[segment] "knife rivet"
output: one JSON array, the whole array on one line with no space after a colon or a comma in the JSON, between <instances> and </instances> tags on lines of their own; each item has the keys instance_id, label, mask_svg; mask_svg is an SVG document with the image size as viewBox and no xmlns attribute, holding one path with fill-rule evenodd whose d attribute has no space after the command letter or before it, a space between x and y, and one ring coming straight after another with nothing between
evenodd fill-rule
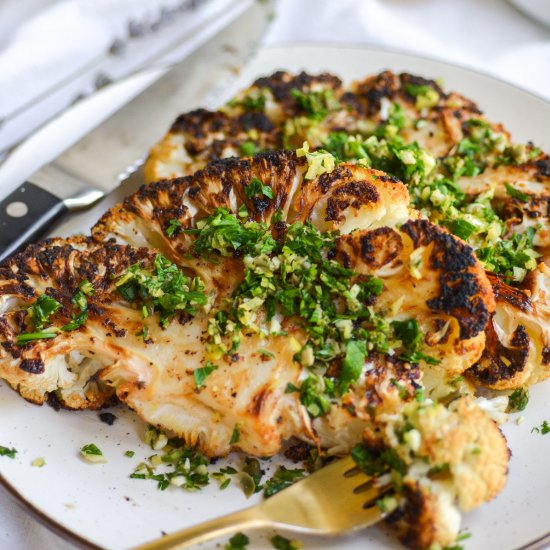
<instances>
[{"instance_id":1,"label":"knife rivet","mask_svg":"<svg viewBox=\"0 0 550 550\"><path fill-rule=\"evenodd\" d=\"M15 201L6 206L6 213L11 217L15 218L19 218L25 216L28 212L28 205L23 202L19 201Z\"/></svg>"}]
</instances>

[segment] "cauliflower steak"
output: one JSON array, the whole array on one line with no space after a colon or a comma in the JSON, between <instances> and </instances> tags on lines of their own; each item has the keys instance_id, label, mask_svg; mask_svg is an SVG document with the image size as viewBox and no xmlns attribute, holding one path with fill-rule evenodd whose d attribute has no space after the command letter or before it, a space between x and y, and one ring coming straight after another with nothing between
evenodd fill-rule
<instances>
[{"instance_id":1,"label":"cauliflower steak","mask_svg":"<svg viewBox=\"0 0 550 550\"><path fill-rule=\"evenodd\" d=\"M407 73L397 74L385 71L345 86L338 77L325 73L316 75L279 72L260 78L239 93L218 111L197 110L180 116L167 134L151 152L145 167L145 175L150 181L189 174L211 161L232 156L252 156L256 151L277 148L297 149L306 141L311 149L329 154L316 162L326 164L351 161L379 169L400 179L408 186L412 205L431 221L446 228L474 248L479 260L495 282L497 294L505 285L525 292L525 302L530 300L532 280L536 278L538 287L548 287L546 262L549 246L550 157L532 144L513 144L510 134L503 126L487 119L474 102L455 92L447 92L437 82ZM522 311L522 346L508 342L498 328L512 313L505 299L497 301L495 318L488 325L488 346L481 362L472 372L471 380L491 388L512 389L547 378L550 374L543 361L543 351L548 348L548 319L541 312L549 308L547 293L538 294L545 302L536 308L524 307ZM517 350L500 360L497 341L506 348ZM511 339L517 322L508 334Z\"/></svg>"},{"instance_id":2,"label":"cauliflower steak","mask_svg":"<svg viewBox=\"0 0 550 550\"><path fill-rule=\"evenodd\" d=\"M323 447L337 446L340 453L360 439L365 420L351 422L345 446L327 424L317 432L313 423L331 410L344 409L343 402L361 397L368 371L370 385L388 384L387 369L395 370L394 383L421 385L421 369L435 369L444 378L457 377L478 360L484 348L484 326L495 308L491 287L470 248L410 210L406 187L378 171L351 164L306 180L308 163L290 152L264 154L253 159L220 161L192 176L145 187L108 212L93 229L93 238L57 239L31 247L2 267L2 376L25 397L41 404L52 394L62 405L73 408L99 407L114 394L148 422L179 435L211 456L226 455L233 447L258 456L277 453L283 440L296 436Z\"/></svg>"}]
</instances>

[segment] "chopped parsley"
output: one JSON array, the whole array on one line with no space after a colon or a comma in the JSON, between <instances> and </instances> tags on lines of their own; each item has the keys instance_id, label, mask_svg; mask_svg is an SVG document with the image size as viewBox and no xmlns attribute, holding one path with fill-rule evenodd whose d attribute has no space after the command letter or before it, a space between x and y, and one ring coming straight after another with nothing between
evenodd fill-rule
<instances>
[{"instance_id":1,"label":"chopped parsley","mask_svg":"<svg viewBox=\"0 0 550 550\"><path fill-rule=\"evenodd\" d=\"M71 302L79 311L79 313L72 313L71 321L61 327L60 330L65 331L73 331L85 324L88 318L88 306L87 297L94 295L94 287L87 279L83 279L79 285L79 288L72 298Z\"/></svg>"},{"instance_id":2,"label":"chopped parsley","mask_svg":"<svg viewBox=\"0 0 550 550\"><path fill-rule=\"evenodd\" d=\"M296 482L304 478L305 474L303 469L287 469L284 465L280 465L274 474L265 484L263 493L265 498L269 498L282 490L290 486Z\"/></svg>"},{"instance_id":3,"label":"chopped parsley","mask_svg":"<svg viewBox=\"0 0 550 550\"><path fill-rule=\"evenodd\" d=\"M369 450L359 443L352 450L351 455L354 460L362 471L368 475L375 476L390 470L394 471L401 475L405 475L407 470L406 464L393 448L387 448L375 453Z\"/></svg>"},{"instance_id":4,"label":"chopped parsley","mask_svg":"<svg viewBox=\"0 0 550 550\"><path fill-rule=\"evenodd\" d=\"M331 89L324 89L320 91L311 91L306 93L294 88L291 91L291 95L305 112L308 118L318 121L324 120L329 113L339 108L340 104Z\"/></svg>"},{"instance_id":5,"label":"chopped parsley","mask_svg":"<svg viewBox=\"0 0 550 550\"><path fill-rule=\"evenodd\" d=\"M115 283L117 293L130 303L139 303L147 306L147 311L158 311L160 315L160 325L165 328L175 315L181 313L192 315L196 314L197 310L207 304L207 299L202 281L197 277L191 278L186 276L178 266L160 254L157 254L154 260L152 269L146 269L138 263L130 267Z\"/></svg>"},{"instance_id":6,"label":"chopped parsley","mask_svg":"<svg viewBox=\"0 0 550 550\"><path fill-rule=\"evenodd\" d=\"M256 458L246 457L243 464L241 476L245 475L249 477L251 481L250 488L251 489L250 494L257 493L263 489L261 482L264 473L260 466L260 462ZM241 487L243 484L241 478Z\"/></svg>"},{"instance_id":7,"label":"chopped parsley","mask_svg":"<svg viewBox=\"0 0 550 550\"><path fill-rule=\"evenodd\" d=\"M0 456L5 456L9 458L14 459L18 451L14 448L10 448L3 446L0 445Z\"/></svg>"},{"instance_id":8,"label":"chopped parsley","mask_svg":"<svg viewBox=\"0 0 550 550\"><path fill-rule=\"evenodd\" d=\"M87 296L92 296L94 292L94 287L87 279L81 281L78 289L71 300L72 305L79 310L78 314L73 311L71 321L60 327L51 327L47 330L42 330L46 324L50 324L51 318L63 305L53 298L47 295L40 295L28 310L35 332L23 333L18 336L17 341L17 345L23 345L34 340L55 338L59 331L72 331L77 329L83 325L88 319L88 309Z\"/></svg>"},{"instance_id":9,"label":"chopped parsley","mask_svg":"<svg viewBox=\"0 0 550 550\"><path fill-rule=\"evenodd\" d=\"M44 327L46 325L50 323L50 317L56 313L61 307L61 303L49 296L44 294L38 297L36 301L31 305L28 311L34 327L35 331L41 331Z\"/></svg>"},{"instance_id":10,"label":"chopped parsley","mask_svg":"<svg viewBox=\"0 0 550 550\"><path fill-rule=\"evenodd\" d=\"M244 191L247 198L253 198L259 196L264 196L269 199L273 199L274 195L273 190L270 186L264 184L257 178L252 178L249 184L245 187Z\"/></svg>"},{"instance_id":11,"label":"chopped parsley","mask_svg":"<svg viewBox=\"0 0 550 550\"><path fill-rule=\"evenodd\" d=\"M225 550L244 550L249 545L250 541L248 536L240 532L229 539L229 541L224 547Z\"/></svg>"},{"instance_id":12,"label":"chopped parsley","mask_svg":"<svg viewBox=\"0 0 550 550\"><path fill-rule=\"evenodd\" d=\"M367 354L366 341L362 340L357 341L351 340L346 344L346 353L343 362L342 371L339 380L339 384L338 388L340 395L343 395L349 388L351 384L358 380L362 372Z\"/></svg>"},{"instance_id":13,"label":"chopped parsley","mask_svg":"<svg viewBox=\"0 0 550 550\"><path fill-rule=\"evenodd\" d=\"M523 411L526 407L529 401L529 391L527 387L522 387L514 390L509 396L509 400L508 405L507 412L514 412Z\"/></svg>"},{"instance_id":14,"label":"chopped parsley","mask_svg":"<svg viewBox=\"0 0 550 550\"><path fill-rule=\"evenodd\" d=\"M535 427L530 431L533 433L539 433L543 435L550 433L550 424L547 420L543 421L540 427Z\"/></svg>"},{"instance_id":15,"label":"chopped parsley","mask_svg":"<svg viewBox=\"0 0 550 550\"><path fill-rule=\"evenodd\" d=\"M239 149L241 156L246 157L250 157L254 156L257 152L257 147L255 143L251 141L247 141L247 142L242 143L239 148Z\"/></svg>"},{"instance_id":16,"label":"chopped parsley","mask_svg":"<svg viewBox=\"0 0 550 550\"><path fill-rule=\"evenodd\" d=\"M537 264L536 259L540 255L533 248L533 239L536 231L534 227L529 227L524 234L517 233L513 234L510 239L501 239L489 246L480 248L476 251L478 257L484 265L485 269L494 273L502 275L507 282L521 282L529 271L535 269Z\"/></svg>"},{"instance_id":17,"label":"chopped parsley","mask_svg":"<svg viewBox=\"0 0 550 550\"><path fill-rule=\"evenodd\" d=\"M73 314L71 321L61 327L60 326L60 330L65 331L71 331L75 330L84 325L88 318L88 313L86 308L84 310L77 314Z\"/></svg>"},{"instance_id":18,"label":"chopped parsley","mask_svg":"<svg viewBox=\"0 0 550 550\"><path fill-rule=\"evenodd\" d=\"M240 431L238 425L235 425L229 442L230 445L234 445L240 441Z\"/></svg>"},{"instance_id":19,"label":"chopped parsley","mask_svg":"<svg viewBox=\"0 0 550 550\"><path fill-rule=\"evenodd\" d=\"M223 256L230 257L237 251L245 253L252 253L259 254L271 252L276 244L268 231L265 224L254 222L241 223L238 219L225 208L218 208L213 214L198 221L196 229L186 230L186 232L197 236L193 244L193 252L198 255L211 258L213 252L217 252Z\"/></svg>"},{"instance_id":20,"label":"chopped parsley","mask_svg":"<svg viewBox=\"0 0 550 550\"><path fill-rule=\"evenodd\" d=\"M409 319L404 321L393 321L391 324L397 338L402 342L405 352L400 355L400 358L406 362L417 363L422 360L431 365L439 364L439 360L425 354L421 351L422 347L422 335L419 329L418 323L416 319Z\"/></svg>"},{"instance_id":21,"label":"chopped parsley","mask_svg":"<svg viewBox=\"0 0 550 550\"><path fill-rule=\"evenodd\" d=\"M262 93L258 91L254 91L244 96L241 100L237 99L234 99L228 102L229 107L242 107L248 111L260 110L264 110L266 102L266 96Z\"/></svg>"},{"instance_id":22,"label":"chopped parsley","mask_svg":"<svg viewBox=\"0 0 550 550\"><path fill-rule=\"evenodd\" d=\"M134 457L135 453L134 451L129 450L125 452L124 455L125 456L129 458L130 458Z\"/></svg>"},{"instance_id":23,"label":"chopped parsley","mask_svg":"<svg viewBox=\"0 0 550 550\"><path fill-rule=\"evenodd\" d=\"M359 275L329 257L336 244L337 233L321 233L309 223L287 225L281 237L275 242L267 225L248 221L243 222L225 209L219 209L200 222L194 247L195 254L202 252L212 259L213 250L226 257L241 252L245 267L244 279L235 289L229 306L213 313L208 322L209 352L215 357L236 352L243 337L254 334L265 336L284 334L280 322L285 318L297 318L305 330L308 340L297 344L294 360L311 371L296 390L311 417L327 414L332 399L342 395L359 379L364 369L366 358L372 353L387 353L402 341L402 356L406 361L416 363L422 360L434 365L435 360L422 353L422 337L417 322L412 320L391 325L371 307L384 288L381 280L369 276ZM342 364L340 369L328 369L333 364Z\"/></svg>"},{"instance_id":24,"label":"chopped parsley","mask_svg":"<svg viewBox=\"0 0 550 550\"><path fill-rule=\"evenodd\" d=\"M302 548L302 544L298 541L288 539L276 533L270 540L271 544L272 544L273 548L280 550L299 550Z\"/></svg>"},{"instance_id":25,"label":"chopped parsley","mask_svg":"<svg viewBox=\"0 0 550 550\"><path fill-rule=\"evenodd\" d=\"M327 414L330 409L330 401L331 397L334 393L334 383L328 378L311 373L302 383L299 389L301 403L303 404L311 417L314 418ZM288 385L284 393L290 393Z\"/></svg>"},{"instance_id":26,"label":"chopped parsley","mask_svg":"<svg viewBox=\"0 0 550 550\"><path fill-rule=\"evenodd\" d=\"M438 92L435 89L428 85L420 85L409 83L405 84L405 91L410 95L416 98L416 106L418 109L429 108L437 105L440 97Z\"/></svg>"},{"instance_id":27,"label":"chopped parsley","mask_svg":"<svg viewBox=\"0 0 550 550\"><path fill-rule=\"evenodd\" d=\"M518 200L521 202L528 202L530 199L529 195L515 188L511 185L507 183L505 183L505 187L508 195L513 198Z\"/></svg>"},{"instance_id":28,"label":"chopped parsley","mask_svg":"<svg viewBox=\"0 0 550 550\"><path fill-rule=\"evenodd\" d=\"M88 444L83 446L80 450L80 454L83 458L89 462L94 463L102 463L107 462L102 452L96 445L92 443L93 444Z\"/></svg>"},{"instance_id":29,"label":"chopped parsley","mask_svg":"<svg viewBox=\"0 0 550 550\"><path fill-rule=\"evenodd\" d=\"M63 305L51 296L44 294L39 296L31 306L27 310L34 331L20 334L17 338L17 345L23 345L34 340L55 338L57 335L57 329L51 328L47 330L43 330L45 325L50 325L50 319Z\"/></svg>"},{"instance_id":30,"label":"chopped parsley","mask_svg":"<svg viewBox=\"0 0 550 550\"><path fill-rule=\"evenodd\" d=\"M461 238L466 241L475 233L477 232L478 228L476 225L464 219L459 218L452 220L448 226L450 231L455 235Z\"/></svg>"},{"instance_id":31,"label":"chopped parsley","mask_svg":"<svg viewBox=\"0 0 550 550\"><path fill-rule=\"evenodd\" d=\"M231 478L230 476L238 473L238 471L229 465L228 467L223 467L217 472L212 473L211 476L215 479L220 482L219 490L223 490L227 488L231 482Z\"/></svg>"},{"instance_id":32,"label":"chopped parsley","mask_svg":"<svg viewBox=\"0 0 550 550\"><path fill-rule=\"evenodd\" d=\"M196 386L199 388L203 386L207 377L213 372L218 369L218 365L214 364L209 361L208 360L204 367L199 368L194 370L193 374Z\"/></svg>"},{"instance_id":33,"label":"chopped parsley","mask_svg":"<svg viewBox=\"0 0 550 550\"><path fill-rule=\"evenodd\" d=\"M169 220L168 224L165 230L165 234L169 237L173 237L182 226L181 222L177 219L173 219Z\"/></svg>"},{"instance_id":34,"label":"chopped parsley","mask_svg":"<svg viewBox=\"0 0 550 550\"><path fill-rule=\"evenodd\" d=\"M146 433L146 442L150 443L152 448L162 452L149 457L145 461L138 464L130 478L137 479L152 480L156 482L159 490L166 490L170 485L191 491L196 491L209 484L209 473L207 467L210 460L196 449L187 446L176 439L168 439L166 435L151 427L150 426ZM162 441L162 445L155 444Z\"/></svg>"}]
</instances>

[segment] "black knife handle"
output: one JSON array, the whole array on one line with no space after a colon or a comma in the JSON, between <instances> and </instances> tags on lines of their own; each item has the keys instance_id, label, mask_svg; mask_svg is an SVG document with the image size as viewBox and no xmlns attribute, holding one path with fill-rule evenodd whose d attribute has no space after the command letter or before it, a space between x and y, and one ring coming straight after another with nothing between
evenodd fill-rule
<instances>
[{"instance_id":1,"label":"black knife handle","mask_svg":"<svg viewBox=\"0 0 550 550\"><path fill-rule=\"evenodd\" d=\"M62 216L67 212L67 208L62 200L45 190L29 182L25 182L8 196L0 202L0 263L2 263L25 245L39 238Z\"/></svg>"}]
</instances>

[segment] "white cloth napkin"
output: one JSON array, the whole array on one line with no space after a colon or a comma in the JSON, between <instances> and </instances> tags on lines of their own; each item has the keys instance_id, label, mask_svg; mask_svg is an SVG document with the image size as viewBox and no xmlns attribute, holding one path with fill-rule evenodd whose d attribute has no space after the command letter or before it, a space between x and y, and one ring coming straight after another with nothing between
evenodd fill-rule
<instances>
[{"instance_id":1,"label":"white cloth napkin","mask_svg":"<svg viewBox=\"0 0 550 550\"><path fill-rule=\"evenodd\" d=\"M230 8L235 2L231 0L57 0L29 0L36 5L38 13L30 18L28 11L14 12L14 4L26 8L28 3L11 0L0 7L0 152L14 145L56 114L62 111L78 98L91 93L108 82L120 79L136 70L162 60L166 51L173 49L175 43L202 31L206 22L223 8ZM24 18L20 25L10 25L10 19ZM38 7L49 4L43 10Z\"/></svg>"},{"instance_id":2,"label":"white cloth napkin","mask_svg":"<svg viewBox=\"0 0 550 550\"><path fill-rule=\"evenodd\" d=\"M465 65L502 78L550 99L550 30L542 25L525 17L503 0L279 0L274 21L264 40L267 45L305 42L367 44L397 50L408 51ZM0 7L0 118L5 117L35 93L68 74L84 61L103 54L115 37L126 32L129 19L140 20L158 12L159 7L171 7L182 3L159 0L49 0L5 0ZM6 498L0 495L0 548L11 550L71 550L75 548L38 524ZM50 115L61 103L44 106L17 126L0 128L0 145L11 143Z\"/></svg>"}]
</instances>

